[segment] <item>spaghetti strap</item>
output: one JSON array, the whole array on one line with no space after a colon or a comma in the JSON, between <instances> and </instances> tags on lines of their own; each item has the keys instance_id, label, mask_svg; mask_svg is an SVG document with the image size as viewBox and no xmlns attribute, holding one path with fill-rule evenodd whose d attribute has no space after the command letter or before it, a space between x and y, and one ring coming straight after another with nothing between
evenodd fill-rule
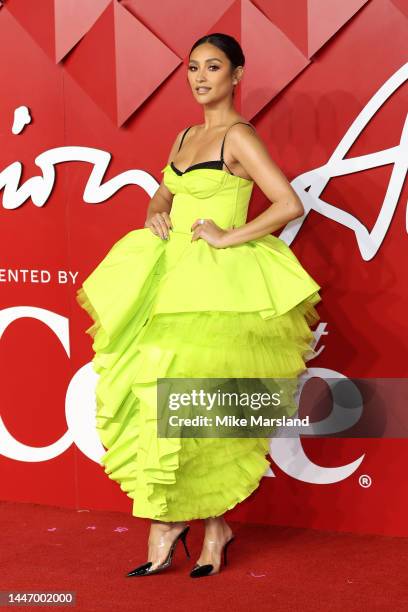
<instances>
[{"instance_id":1,"label":"spaghetti strap","mask_svg":"<svg viewBox=\"0 0 408 612\"><path fill-rule=\"evenodd\" d=\"M254 129L255 131L255 128L249 123L241 121L240 121L238 122L237 122L228 127L223 139L221 150L220 160L222 163L222 165L226 164L225 165L228 169L231 174L233 174L233 173L228 166L225 161L223 157L224 147L225 139L229 129L234 125L241 123L248 125Z\"/></svg>"},{"instance_id":2,"label":"spaghetti strap","mask_svg":"<svg viewBox=\"0 0 408 612\"><path fill-rule=\"evenodd\" d=\"M192 126L189 126L184 132L181 140L180 143L178 150L179 151L182 145L184 138L188 131Z\"/></svg>"},{"instance_id":3,"label":"spaghetti strap","mask_svg":"<svg viewBox=\"0 0 408 612\"><path fill-rule=\"evenodd\" d=\"M220 160L224 161L223 156L225 140L227 134L229 129L234 125L241 123L248 125L254 129L256 129L249 123L241 121L240 121L238 122L237 122L228 127L223 139L221 150Z\"/></svg>"}]
</instances>

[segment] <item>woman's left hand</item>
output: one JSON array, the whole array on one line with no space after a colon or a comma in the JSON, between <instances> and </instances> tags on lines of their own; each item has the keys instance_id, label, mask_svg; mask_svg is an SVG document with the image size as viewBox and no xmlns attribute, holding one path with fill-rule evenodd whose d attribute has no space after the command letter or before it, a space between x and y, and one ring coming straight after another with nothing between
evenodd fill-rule
<instances>
[{"instance_id":1,"label":"woman's left hand","mask_svg":"<svg viewBox=\"0 0 408 612\"><path fill-rule=\"evenodd\" d=\"M193 231L192 242L201 238L207 241L208 244L217 248L223 248L226 246L225 242L225 238L228 232L228 231L221 228L211 219L204 219L204 223L200 223L200 219L198 219L191 225L191 230Z\"/></svg>"}]
</instances>

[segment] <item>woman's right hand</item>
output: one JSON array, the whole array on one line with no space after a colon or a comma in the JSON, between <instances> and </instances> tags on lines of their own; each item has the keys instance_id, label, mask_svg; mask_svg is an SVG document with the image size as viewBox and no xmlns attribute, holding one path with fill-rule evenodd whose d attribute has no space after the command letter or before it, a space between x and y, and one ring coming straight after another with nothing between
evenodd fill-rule
<instances>
[{"instance_id":1,"label":"woman's right hand","mask_svg":"<svg viewBox=\"0 0 408 612\"><path fill-rule=\"evenodd\" d=\"M169 214L165 211L152 214L149 219L145 223L145 228L149 228L153 234L158 236L162 239L168 239L169 230L173 228Z\"/></svg>"}]
</instances>

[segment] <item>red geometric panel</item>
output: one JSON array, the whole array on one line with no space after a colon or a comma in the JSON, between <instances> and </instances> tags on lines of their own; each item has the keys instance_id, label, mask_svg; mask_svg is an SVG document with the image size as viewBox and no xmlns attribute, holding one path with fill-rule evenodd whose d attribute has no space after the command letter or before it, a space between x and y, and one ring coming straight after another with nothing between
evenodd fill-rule
<instances>
[{"instance_id":1,"label":"red geometric panel","mask_svg":"<svg viewBox=\"0 0 408 612\"><path fill-rule=\"evenodd\" d=\"M309 58L319 49L364 5L369 1L367 0L342 0L339 2L335 2L324 0L308 0L308 18L309 26L308 31L309 35L308 54Z\"/></svg>"},{"instance_id":2,"label":"red geometric panel","mask_svg":"<svg viewBox=\"0 0 408 612\"><path fill-rule=\"evenodd\" d=\"M407 0L390 0L407 18L408 16L408 4Z\"/></svg>"},{"instance_id":3,"label":"red geometric panel","mask_svg":"<svg viewBox=\"0 0 408 612\"><path fill-rule=\"evenodd\" d=\"M2 10L10 12L13 16L28 33L54 62L55 57L54 19L54 0L41 0L41 2L22 0L9 0L4 5Z\"/></svg>"},{"instance_id":4,"label":"red geometric panel","mask_svg":"<svg viewBox=\"0 0 408 612\"><path fill-rule=\"evenodd\" d=\"M109 4L111 0L55 0L55 61L58 62L63 58L86 33Z\"/></svg>"},{"instance_id":5,"label":"red geometric panel","mask_svg":"<svg viewBox=\"0 0 408 612\"><path fill-rule=\"evenodd\" d=\"M139 21L117 2L113 2L102 14L76 48L66 59L65 66L68 72L106 114L119 126L139 107L181 62L180 58L171 51Z\"/></svg>"},{"instance_id":6,"label":"red geometric panel","mask_svg":"<svg viewBox=\"0 0 408 612\"><path fill-rule=\"evenodd\" d=\"M111 1L112 0L42 0L38 2L30 0L8 0L4 6L40 46L52 60L58 63L74 46L84 35Z\"/></svg>"},{"instance_id":7,"label":"red geometric panel","mask_svg":"<svg viewBox=\"0 0 408 612\"><path fill-rule=\"evenodd\" d=\"M273 23L295 44L305 57L308 57L308 0L290 0L290 4L287 0L273 0L273 3L269 0L253 0L253 4L259 8L269 20Z\"/></svg>"},{"instance_id":8,"label":"red geometric panel","mask_svg":"<svg viewBox=\"0 0 408 612\"><path fill-rule=\"evenodd\" d=\"M242 111L244 115L252 118L273 98L289 84L310 62L278 27L264 16L251 2L245 1L243 5L242 18L243 22L242 43L248 57L246 78L242 84Z\"/></svg>"},{"instance_id":9,"label":"red geometric panel","mask_svg":"<svg viewBox=\"0 0 408 612\"><path fill-rule=\"evenodd\" d=\"M286 34L305 56L309 58L319 49L346 23L350 20L353 16L369 0L291 0L289 5L286 0L253 0L254 4L280 29Z\"/></svg>"},{"instance_id":10,"label":"red geometric panel","mask_svg":"<svg viewBox=\"0 0 408 612\"><path fill-rule=\"evenodd\" d=\"M121 5L128 10L180 57L185 58L189 52L193 43L207 33L218 31L213 26L236 0L121 0Z\"/></svg>"},{"instance_id":11,"label":"red geometric panel","mask_svg":"<svg viewBox=\"0 0 408 612\"><path fill-rule=\"evenodd\" d=\"M126 120L159 86L176 67L183 61L166 46L148 29L126 9L121 5L115 4L116 71L117 103L117 126L122 125Z\"/></svg>"}]
</instances>

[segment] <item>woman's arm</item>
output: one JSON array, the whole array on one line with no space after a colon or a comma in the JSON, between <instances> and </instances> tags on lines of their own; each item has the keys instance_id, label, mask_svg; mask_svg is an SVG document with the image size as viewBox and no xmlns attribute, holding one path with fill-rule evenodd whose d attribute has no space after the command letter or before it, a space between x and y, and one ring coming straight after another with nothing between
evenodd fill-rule
<instances>
[{"instance_id":1,"label":"woman's arm","mask_svg":"<svg viewBox=\"0 0 408 612\"><path fill-rule=\"evenodd\" d=\"M232 155L245 169L267 198L272 202L268 209L251 221L240 227L227 230L222 241L224 246L231 246L261 237L277 230L284 226L290 221L304 214L304 208L300 199L281 170L271 158L265 145L253 129L243 124L237 124L229 131L228 145Z\"/></svg>"},{"instance_id":2,"label":"woman's arm","mask_svg":"<svg viewBox=\"0 0 408 612\"><path fill-rule=\"evenodd\" d=\"M171 210L174 195L169 191L163 180L162 181L149 203L144 227L150 229L156 235L163 239L167 238L168 234L168 231L172 226L169 214ZM173 159L178 149L184 129L178 133L178 134L169 154L168 163Z\"/></svg>"}]
</instances>

